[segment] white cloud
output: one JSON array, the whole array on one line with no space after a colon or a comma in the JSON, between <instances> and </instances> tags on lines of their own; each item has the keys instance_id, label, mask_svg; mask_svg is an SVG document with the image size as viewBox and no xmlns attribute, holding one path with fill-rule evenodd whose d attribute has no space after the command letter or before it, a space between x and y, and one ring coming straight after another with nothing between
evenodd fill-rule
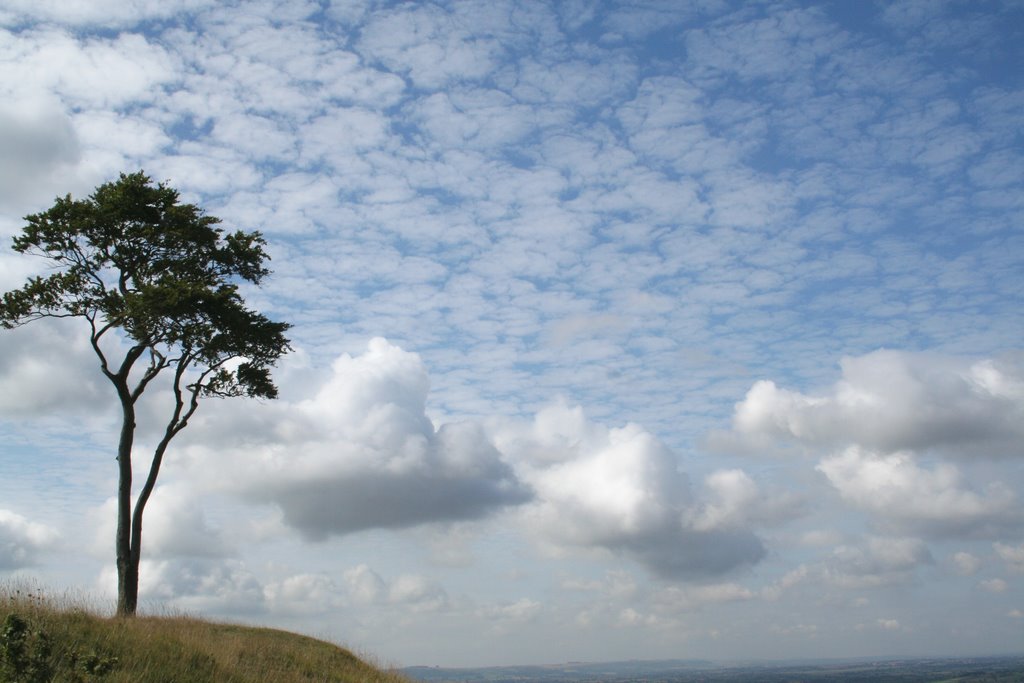
<instances>
[{"instance_id":1,"label":"white cloud","mask_svg":"<svg viewBox=\"0 0 1024 683\"><path fill-rule=\"evenodd\" d=\"M422 576L413 574L404 574L387 581L367 565L362 564L345 571L343 575L345 590L349 599L357 605L390 606L413 612L435 612L446 608L449 604L449 597L443 587L436 582Z\"/></svg>"},{"instance_id":2,"label":"white cloud","mask_svg":"<svg viewBox=\"0 0 1024 683\"><path fill-rule=\"evenodd\" d=\"M673 452L637 424L611 429L587 422L581 410L557 404L538 413L533 423L525 426L506 426L495 430L495 444L517 464L517 471L537 492L537 500L526 510L527 523L550 541L560 545L603 548L628 554L658 574L670 578L716 575L759 561L765 553L760 540L740 521L746 521L740 510L756 502L749 490L752 483L741 473L728 473L711 480L719 495L718 506L700 510L687 478L679 469ZM731 485L738 482L744 489L739 500L732 496Z\"/></svg>"},{"instance_id":3,"label":"white cloud","mask_svg":"<svg viewBox=\"0 0 1024 683\"><path fill-rule=\"evenodd\" d=\"M10 510L0 509L0 571L7 571L31 566L35 563L37 553L52 546L59 537L58 532L50 526L32 521Z\"/></svg>"},{"instance_id":4,"label":"white cloud","mask_svg":"<svg viewBox=\"0 0 1024 683\"><path fill-rule=\"evenodd\" d=\"M173 560L143 560L140 565L140 594L143 598L142 609L146 609L146 602L153 601L164 609L170 607L196 613L210 613L252 616L266 612L264 588L257 576L241 562L236 560L228 561L190 558ZM115 575L111 566L101 578L108 590L116 586Z\"/></svg>"},{"instance_id":5,"label":"white cloud","mask_svg":"<svg viewBox=\"0 0 1024 683\"><path fill-rule=\"evenodd\" d=\"M479 518L507 506L524 503L532 494L521 484L479 427L469 422L444 424L436 430L424 412L429 380L418 356L376 338L361 357L340 356L314 397L298 403L278 402L257 413L249 411L209 419L197 429L229 443L192 445L188 453L196 477L207 481L207 459L224 475L211 479L212 485L226 487L252 500L276 504L284 513L284 522L312 540L374 528L401 528L436 522ZM237 443L237 434L248 434L245 443ZM215 458L209 451L213 447L219 452Z\"/></svg>"},{"instance_id":6,"label":"white cloud","mask_svg":"<svg viewBox=\"0 0 1024 683\"><path fill-rule=\"evenodd\" d=\"M106 410L114 400L113 390L99 372L97 359L88 343L88 329L83 320L66 321L37 321L18 329L0 335L0 408L5 414L23 417L73 413L88 414ZM20 282L13 285L20 288L24 283Z\"/></svg>"},{"instance_id":7,"label":"white cloud","mask_svg":"<svg viewBox=\"0 0 1024 683\"><path fill-rule=\"evenodd\" d=\"M15 103L9 101L0 108L0 207L19 209L27 204L26 197L43 199L47 196L39 188L45 188L46 193L81 160L81 143L68 116L57 103L22 101Z\"/></svg>"},{"instance_id":8,"label":"white cloud","mask_svg":"<svg viewBox=\"0 0 1024 683\"><path fill-rule=\"evenodd\" d=\"M957 467L943 462L930 469L921 468L910 453L877 454L852 446L838 454L823 459L817 467L846 500L877 515L885 521L914 528L922 532L942 535L989 534L998 533L1004 525L1020 525L1022 512L1014 492L1002 482L991 482L981 494L967 488Z\"/></svg>"},{"instance_id":9,"label":"white cloud","mask_svg":"<svg viewBox=\"0 0 1024 683\"><path fill-rule=\"evenodd\" d=\"M481 617L490 621L523 623L535 620L543 610L543 606L540 602L527 598L522 598L513 602L497 604L481 608L478 612Z\"/></svg>"},{"instance_id":10,"label":"white cloud","mask_svg":"<svg viewBox=\"0 0 1024 683\"><path fill-rule=\"evenodd\" d=\"M992 593L1002 593L1006 592L1008 588L1008 584L1005 580L998 578L981 580L978 585L984 591Z\"/></svg>"},{"instance_id":11,"label":"white cloud","mask_svg":"<svg viewBox=\"0 0 1024 683\"><path fill-rule=\"evenodd\" d=\"M672 577L716 575L757 562L766 552L751 526L778 523L797 511L791 496L766 494L742 470L717 471L708 478L706 500L694 495L672 452L637 424L613 430L589 421L580 410L558 405L541 411L530 425L495 419L486 431L472 422L448 423L436 428L424 413L429 381L419 357L377 338L362 356L342 355L311 398L294 403L286 398L255 410L206 417L189 438L188 459L192 473L215 488L227 488L251 500L280 506L284 523L313 540L375 528L401 528L437 522L475 520L508 506L525 505L526 528L547 542L567 548L599 548L625 553L662 575Z\"/></svg>"},{"instance_id":12,"label":"white cloud","mask_svg":"<svg viewBox=\"0 0 1024 683\"><path fill-rule=\"evenodd\" d=\"M509 96L499 91L474 90L469 92L455 91L448 94L437 93L421 99L411 110L412 118L426 134L423 138L442 148L488 150L514 145L524 136L535 130L537 114L532 108L519 105Z\"/></svg>"},{"instance_id":13,"label":"white cloud","mask_svg":"<svg viewBox=\"0 0 1024 683\"><path fill-rule=\"evenodd\" d=\"M788 438L812 445L857 443L869 448L892 452L902 449L942 448L957 453L976 453L978 448L989 455L1017 455L1024 422L1024 374L1018 364L1005 360L970 361L934 355L883 350L857 357L844 357L840 362L843 378L825 395L808 395L777 387L773 381L757 381L735 409L734 429L741 434Z\"/></svg>"},{"instance_id":14,"label":"white cloud","mask_svg":"<svg viewBox=\"0 0 1024 683\"><path fill-rule=\"evenodd\" d=\"M346 587L353 600L358 604L375 604L381 596L387 594L387 588L382 578L366 565L361 564L346 571L343 576Z\"/></svg>"},{"instance_id":15,"label":"white cloud","mask_svg":"<svg viewBox=\"0 0 1024 683\"><path fill-rule=\"evenodd\" d=\"M881 618L876 621L878 628L887 631L898 631L902 628L898 619Z\"/></svg>"},{"instance_id":16,"label":"white cloud","mask_svg":"<svg viewBox=\"0 0 1024 683\"><path fill-rule=\"evenodd\" d=\"M956 573L962 576L970 576L975 574L981 568L982 562L980 559L970 553L961 551L956 553L952 558Z\"/></svg>"},{"instance_id":17,"label":"white cloud","mask_svg":"<svg viewBox=\"0 0 1024 683\"><path fill-rule=\"evenodd\" d=\"M305 158L314 161L317 155L323 155L337 168L341 169L351 162L350 157L355 151L382 147L386 142L389 136L386 118L377 113L366 109L356 108L345 108L336 110L312 120L300 131Z\"/></svg>"},{"instance_id":18,"label":"white cloud","mask_svg":"<svg viewBox=\"0 0 1024 683\"><path fill-rule=\"evenodd\" d=\"M786 573L778 580L762 589L761 594L765 600L776 601L780 599L784 592L806 581L812 576L816 578L820 576L824 573L821 567L812 567L805 564L801 564Z\"/></svg>"},{"instance_id":19,"label":"white cloud","mask_svg":"<svg viewBox=\"0 0 1024 683\"><path fill-rule=\"evenodd\" d=\"M211 524L204 510L204 499L192 488L178 484L160 485L155 489L143 515L144 523L143 558L154 561L154 566L165 566L158 563L165 561L203 558L212 559L228 557L236 553L237 546L222 530ZM117 498L110 498L92 515L97 521L93 548L96 556L105 557L110 553L111 541L115 535ZM146 472L140 469L137 476L142 477ZM136 467L142 464L137 460Z\"/></svg>"},{"instance_id":20,"label":"white cloud","mask_svg":"<svg viewBox=\"0 0 1024 683\"><path fill-rule=\"evenodd\" d=\"M73 106L106 108L122 106L134 101L149 101L160 86L176 79L176 58L162 46L150 42L143 35L126 33L111 39L93 38L80 39L71 33L51 28L39 28L5 36L3 54L16 62L4 61L7 66L0 65L0 75L8 93L20 99L29 93L46 92L58 94ZM110 73L117 73L119 78L110 78Z\"/></svg>"},{"instance_id":21,"label":"white cloud","mask_svg":"<svg viewBox=\"0 0 1024 683\"><path fill-rule=\"evenodd\" d=\"M190 488L175 483L156 487L145 513L146 556L154 559L192 557L208 557L215 558L233 555L237 550L236 545L223 530L216 527L208 520L202 505L202 499Z\"/></svg>"},{"instance_id":22,"label":"white cloud","mask_svg":"<svg viewBox=\"0 0 1024 683\"><path fill-rule=\"evenodd\" d=\"M446 592L439 584L424 577L416 575L402 575L392 580L388 593L388 604L397 605L414 612L436 612L446 607L448 603L448 597Z\"/></svg>"},{"instance_id":23,"label":"white cloud","mask_svg":"<svg viewBox=\"0 0 1024 683\"><path fill-rule=\"evenodd\" d=\"M119 171L145 168L235 227L265 231L277 273L249 301L285 321L309 362L290 356L279 370L279 402L207 402L167 457L167 518L154 499L148 591L187 598L196 609L253 610L260 620L353 639L389 659L523 657L729 656L744 644L765 656L845 654L902 636L919 652L1017 646L991 606L1019 607L1020 454L1024 373L1012 350L1020 346L1020 168L1021 100L1011 4L863 4L856 8L668 0L545 3L498 0L316 2L312 0L63 2L10 0L0 16L0 239L60 193L81 195ZM78 451L109 453L112 397L79 337L36 324L0 337L0 435L12 434L0 494L15 510L32 496L58 495L45 520L96 506L111 477L108 458L80 477ZM730 435L750 451L804 451L812 457L752 463L700 447L747 389ZM83 571L74 539L39 552L63 578ZM24 259L0 255L0 290L18 286L29 272ZM403 352L364 352L366 340L380 335L423 356L418 366ZM941 621L917 614L958 609L959 635L942 634ZM1002 569L1008 586L999 596L968 589ZM934 540L942 570L930 569L924 539ZM559 396L588 410L543 409ZM367 563L347 574L331 557ZM735 575L757 560L749 587ZM898 621L898 631L881 631L879 617ZM869 600L883 611L843 610ZM657 603L667 587L675 612ZM140 418L140 449L152 435ZM864 637L844 638L859 620Z\"/></svg>"},{"instance_id":24,"label":"white cloud","mask_svg":"<svg viewBox=\"0 0 1024 683\"><path fill-rule=\"evenodd\" d=\"M11 0L0 13L0 22L11 24L29 19L53 21L75 25L100 25L108 27L134 24L140 21L166 18L184 11L194 11L214 4L208 0L176 0L171 2L162 0L46 0Z\"/></svg>"},{"instance_id":25,"label":"white cloud","mask_svg":"<svg viewBox=\"0 0 1024 683\"><path fill-rule=\"evenodd\" d=\"M792 495L782 492L770 494L763 493L751 477L740 469L715 471L706 477L707 501L696 514L692 521L695 529L704 531L713 529L738 528L749 526L770 526L799 515L801 501Z\"/></svg>"},{"instance_id":26,"label":"white cloud","mask_svg":"<svg viewBox=\"0 0 1024 683\"><path fill-rule=\"evenodd\" d=\"M131 116L104 110L95 110L75 115L74 126L82 145L86 152L83 156L88 157L97 154L112 155L116 154L119 158L119 165L114 172L130 170L139 160L152 157L171 144L172 140L158 122L151 121L139 116Z\"/></svg>"},{"instance_id":27,"label":"white cloud","mask_svg":"<svg viewBox=\"0 0 1024 683\"><path fill-rule=\"evenodd\" d=\"M822 576L828 582L844 588L866 588L907 581L919 566L933 564L933 557L922 540L911 538L883 537L872 536L855 545L845 545L837 547L822 567Z\"/></svg>"},{"instance_id":28,"label":"white cloud","mask_svg":"<svg viewBox=\"0 0 1024 683\"><path fill-rule=\"evenodd\" d=\"M1024 544L1015 546L1010 544L998 542L993 544L996 554L1007 566L1010 570L1020 573L1024 573Z\"/></svg>"},{"instance_id":29,"label":"white cloud","mask_svg":"<svg viewBox=\"0 0 1024 683\"><path fill-rule=\"evenodd\" d=\"M467 32L464 22L469 15L502 28L503 20L493 7L484 8L468 3L449 9L428 5L400 6L374 17L364 26L359 43L360 50L392 71L405 74L417 87L435 89L453 82L482 78L495 69L502 49L495 38Z\"/></svg>"},{"instance_id":30,"label":"white cloud","mask_svg":"<svg viewBox=\"0 0 1024 683\"><path fill-rule=\"evenodd\" d=\"M263 588L263 593L268 609L272 612L280 614L302 615L319 614L333 612L345 606L341 589L330 577L320 574L303 573L289 576L283 579L266 584Z\"/></svg>"},{"instance_id":31,"label":"white cloud","mask_svg":"<svg viewBox=\"0 0 1024 683\"><path fill-rule=\"evenodd\" d=\"M540 63L531 59L525 59L517 63L515 69L507 67L499 72L495 79L499 86L520 102L534 104L543 104L545 109L553 111L557 107L592 107L626 94L636 81L636 70L634 65L626 59L609 55L607 59L595 63L580 59L559 60L552 63Z\"/></svg>"}]
</instances>

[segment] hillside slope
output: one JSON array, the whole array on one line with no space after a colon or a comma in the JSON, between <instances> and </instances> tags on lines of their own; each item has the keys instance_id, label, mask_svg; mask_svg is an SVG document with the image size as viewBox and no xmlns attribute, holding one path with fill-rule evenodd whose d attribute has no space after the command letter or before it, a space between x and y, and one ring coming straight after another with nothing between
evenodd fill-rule
<instances>
[{"instance_id":1,"label":"hillside slope","mask_svg":"<svg viewBox=\"0 0 1024 683\"><path fill-rule=\"evenodd\" d=\"M138 617L129 619L105 618L83 608L60 605L31 591L0 589L0 681L15 683L42 683L52 681L122 683L289 683L293 682L346 683L408 683L402 676L374 668L343 648L315 639L277 630L213 623L189 617Z\"/></svg>"}]
</instances>

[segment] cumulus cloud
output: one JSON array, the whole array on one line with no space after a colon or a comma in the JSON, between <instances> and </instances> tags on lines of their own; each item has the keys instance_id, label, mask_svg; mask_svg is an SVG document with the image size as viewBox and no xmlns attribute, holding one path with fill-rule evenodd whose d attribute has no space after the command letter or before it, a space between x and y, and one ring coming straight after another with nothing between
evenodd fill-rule
<instances>
[{"instance_id":1,"label":"cumulus cloud","mask_svg":"<svg viewBox=\"0 0 1024 683\"><path fill-rule=\"evenodd\" d=\"M348 599L358 605L394 606L414 612L433 612L445 608L449 603L448 594L440 584L425 577L413 574L404 574L387 581L367 565L362 564L343 572L343 584Z\"/></svg>"},{"instance_id":2,"label":"cumulus cloud","mask_svg":"<svg viewBox=\"0 0 1024 683\"><path fill-rule=\"evenodd\" d=\"M451 608L451 601L445 588L435 580L416 574L402 574L388 580L363 563L338 573L320 572L302 572L265 578L245 562L234 558L194 557L144 557L140 566L140 590L146 601L144 608L172 608L204 613L249 617L260 615L303 617L327 614L342 609L357 611L368 608L372 610L395 609L404 614L437 612ZM112 596L116 585L116 568L107 564L102 570L97 585L104 594ZM510 609L506 618L515 618L515 609Z\"/></svg>"},{"instance_id":3,"label":"cumulus cloud","mask_svg":"<svg viewBox=\"0 0 1024 683\"><path fill-rule=\"evenodd\" d=\"M835 547L819 561L801 564L761 590L760 594L765 600L776 601L789 591L799 591L801 587L819 592L825 588L836 588L844 590L862 590L909 582L914 578L920 568L934 565L934 559L927 545L920 539L909 537L870 536L846 542ZM861 604L864 599L859 599L853 604Z\"/></svg>"},{"instance_id":4,"label":"cumulus cloud","mask_svg":"<svg viewBox=\"0 0 1024 683\"><path fill-rule=\"evenodd\" d=\"M62 171L66 172L79 161L81 153L80 143L70 119L58 105L39 102L23 102L17 107L7 104L0 106L0 169L0 207L7 208L10 204L17 210L24 206L26 195L40 199L40 185L48 191Z\"/></svg>"},{"instance_id":5,"label":"cumulus cloud","mask_svg":"<svg viewBox=\"0 0 1024 683\"><path fill-rule=\"evenodd\" d=\"M879 628L886 631L897 631L901 629L901 625L899 621L895 619L881 618L875 621L878 627Z\"/></svg>"},{"instance_id":6,"label":"cumulus cloud","mask_svg":"<svg viewBox=\"0 0 1024 683\"><path fill-rule=\"evenodd\" d=\"M909 579L919 566L933 564L934 560L926 544L921 539L871 536L859 543L838 546L821 567L822 576L827 582L846 588L864 588L903 582Z\"/></svg>"},{"instance_id":7,"label":"cumulus cloud","mask_svg":"<svg viewBox=\"0 0 1024 683\"><path fill-rule=\"evenodd\" d=\"M59 535L55 529L47 525L31 521L23 516L9 510L0 509L0 571L12 570L30 566L35 562L37 553L52 545L57 539Z\"/></svg>"},{"instance_id":8,"label":"cumulus cloud","mask_svg":"<svg viewBox=\"0 0 1024 683\"><path fill-rule=\"evenodd\" d=\"M845 500L876 515L887 523L938 535L994 535L1004 528L1019 525L1023 514L1015 493L1003 482L990 482L981 493L970 489L955 466L941 462L932 469L921 467L911 453L876 454L852 445L840 453L823 459L816 469L824 474Z\"/></svg>"},{"instance_id":9,"label":"cumulus cloud","mask_svg":"<svg viewBox=\"0 0 1024 683\"><path fill-rule=\"evenodd\" d=\"M380 597L387 594L387 588L382 578L367 565L362 564L345 571L343 578L349 593L357 604L372 604L378 602Z\"/></svg>"},{"instance_id":10,"label":"cumulus cloud","mask_svg":"<svg viewBox=\"0 0 1024 683\"><path fill-rule=\"evenodd\" d=\"M114 393L98 370L98 362L88 342L87 329L77 321L39 321L0 336L0 411L8 415L23 417L67 413L90 413L106 409L114 400ZM11 284L19 288L24 282Z\"/></svg>"},{"instance_id":11,"label":"cumulus cloud","mask_svg":"<svg viewBox=\"0 0 1024 683\"><path fill-rule=\"evenodd\" d=\"M323 574L301 573L268 583L263 588L263 595L269 610L277 614L305 615L329 612L344 607L343 589L330 577Z\"/></svg>"},{"instance_id":12,"label":"cumulus cloud","mask_svg":"<svg viewBox=\"0 0 1024 683\"><path fill-rule=\"evenodd\" d=\"M853 443L886 452L938 448L964 455L1021 455L1024 419L1024 371L1018 362L991 359L972 361L929 354L881 350L857 357L846 357L841 360L842 378L829 393L810 395L784 389L767 380L757 381L734 411L734 429L738 434L788 439L815 446Z\"/></svg>"},{"instance_id":13,"label":"cumulus cloud","mask_svg":"<svg viewBox=\"0 0 1024 683\"><path fill-rule=\"evenodd\" d=\"M691 522L696 530L710 530L718 528L737 528L756 525L770 526L798 516L802 511L802 501L793 494L777 491L763 492L753 479L741 469L717 470L704 478L705 502L696 510Z\"/></svg>"},{"instance_id":14,"label":"cumulus cloud","mask_svg":"<svg viewBox=\"0 0 1024 683\"><path fill-rule=\"evenodd\" d=\"M956 573L962 576L970 576L975 574L981 567L982 563L980 559L968 552L960 551L953 556L952 560Z\"/></svg>"},{"instance_id":15,"label":"cumulus cloud","mask_svg":"<svg viewBox=\"0 0 1024 683\"><path fill-rule=\"evenodd\" d=\"M429 381L419 356L376 338L361 356L343 355L333 363L330 374L312 398L294 403L283 401L265 407L266 412L215 418L205 426L220 439L236 440L239 434L247 435L245 444L216 443L217 455L210 453L212 442L190 447L190 462L198 476L210 462L224 475L212 479L252 500L280 506L284 522L308 538L317 540L373 528L405 528L427 523L477 519L508 506L528 501L532 492L520 482L479 426L469 422L447 423L436 429L424 412Z\"/></svg>"},{"instance_id":16,"label":"cumulus cloud","mask_svg":"<svg viewBox=\"0 0 1024 683\"><path fill-rule=\"evenodd\" d=\"M842 378L827 392L806 394L782 388L768 380L757 381L735 407L732 436L757 447L794 442L812 451L833 451L821 459L816 467L846 502L871 514L872 521L890 533L914 533L937 537L999 537L1024 525L1024 509L1012 486L1006 481L973 482L981 470L966 474L961 467L975 464L980 457L1020 456L1024 405L1024 373L1015 358L973 360L932 354L882 350L841 360Z\"/></svg>"},{"instance_id":17,"label":"cumulus cloud","mask_svg":"<svg viewBox=\"0 0 1024 683\"><path fill-rule=\"evenodd\" d=\"M236 548L225 532L211 523L205 513L202 498L196 490L178 483L158 486L154 491L144 513L143 555L145 559L159 561L188 558L223 558L232 555ZM110 498L93 515L97 519L94 549L98 556L105 557L109 552L110 544L115 534L117 498Z\"/></svg>"},{"instance_id":18,"label":"cumulus cloud","mask_svg":"<svg viewBox=\"0 0 1024 683\"><path fill-rule=\"evenodd\" d=\"M516 463L516 471L537 490L537 498L527 512L530 526L557 545L602 548L631 556L659 575L673 579L716 575L758 562L765 554L764 546L749 526L749 512L762 502L754 484L743 472L735 471L713 474L708 483L714 495L706 506L694 493L688 477L679 469L676 456L654 436L635 424L610 429L588 421L580 409L557 404L539 412L531 425L508 425L495 431L496 444Z\"/></svg>"},{"instance_id":19,"label":"cumulus cloud","mask_svg":"<svg viewBox=\"0 0 1024 683\"><path fill-rule=\"evenodd\" d=\"M676 455L638 424L612 429L588 420L581 409L559 404L540 411L531 423L493 417L486 428L474 422L445 423L436 428L424 411L430 381L419 356L376 338L361 356L341 355L310 399L290 402L284 400L242 412L222 412L199 425L187 453L188 468L213 486L231 490L251 501L274 504L281 509L284 524L313 540L378 528L397 529L432 523L476 520L508 507L523 506L528 532L559 548L600 548L632 557L659 575L673 579L717 575L759 562L766 552L753 528L787 520L800 511L797 501L790 496L764 491L742 470L714 471L696 492L678 465ZM367 592L374 582L364 578Z\"/></svg>"},{"instance_id":20,"label":"cumulus cloud","mask_svg":"<svg viewBox=\"0 0 1024 683\"><path fill-rule=\"evenodd\" d=\"M1016 545L1017 546L1005 543L999 542L992 544L997 557L1005 563L1008 568L1017 573L1024 573L1024 544Z\"/></svg>"},{"instance_id":21,"label":"cumulus cloud","mask_svg":"<svg viewBox=\"0 0 1024 683\"><path fill-rule=\"evenodd\" d=\"M1005 580L998 578L981 580L978 584L979 588L987 592L994 593L1002 593L1006 592L1008 588L1008 584Z\"/></svg>"},{"instance_id":22,"label":"cumulus cloud","mask_svg":"<svg viewBox=\"0 0 1024 683\"><path fill-rule=\"evenodd\" d=\"M145 512L146 552L150 558L189 557L224 557L234 553L235 547L223 530L216 527L208 520L201 504L201 499L196 492L178 484L157 487Z\"/></svg>"},{"instance_id":23,"label":"cumulus cloud","mask_svg":"<svg viewBox=\"0 0 1024 683\"><path fill-rule=\"evenodd\" d=\"M867 519L877 534L988 536L1012 559L1019 534L1020 370L1008 357L978 362L926 354L882 352L845 360L840 384L820 380L837 353L891 346L987 355L1019 345L1019 213L1020 155L1006 143L1020 134L1021 91L1005 67L1018 52L1005 8L904 3L852 13L786 5L651 1L544 3L465 0L429 4L368 1L216 3L207 0L9 0L0 10L0 143L3 238L43 203L15 210L33 187L45 196L87 190L119 171L142 166L237 227L264 230L278 271L253 302L294 325L295 342L319 360L298 391L281 376L282 400L270 405L210 402L169 454L167 475L186 465L197 488L228 489L269 505L284 528L314 538L443 521L412 535L413 543L504 509L515 533L603 563L616 553L671 579L705 577L724 596L745 596L718 572L750 564L766 550L756 534L802 511L756 475L684 451L748 389L733 432L758 447L797 443L816 459L772 464L771 479L801 487L815 520L779 535L805 544L772 548L779 589L831 576L863 584L871 544L851 542ZM77 378L102 382L92 361L56 394L39 383L64 355L40 333L37 366L9 353L17 332L0 336L0 406L21 442L31 444L36 425L21 417L48 411L69 437L68 405L111 406L108 386L93 396ZM190 566L178 586L197 595L254 596L242 567L211 553L239 507L204 520L172 506L192 540L161 529L156 500L151 515L153 560ZM406 401L422 389L405 369L391 372L396 384L350 377L365 355L337 371L322 362L376 334L416 348L435 374L429 402ZM268 610L355 603L344 577L271 568L261 590ZM560 393L584 404L602 425L553 410L508 444L462 418L529 415ZM965 586L986 577L970 558L1003 568L1000 551L966 543L941 547L968 553L954 564L973 581L911 569L873 574L894 581L920 573ZM366 571L354 576L377 603L431 593L410 579L399 587ZM666 625L649 605L622 601L601 624ZM530 604L489 600L496 612L529 614ZM0 281L20 283L13 259L0 256ZM817 565L811 557L838 544L848 550ZM325 549L294 542L302 563ZM446 550L451 562L471 562L456 543ZM348 403L332 380L363 392ZM380 642L434 644L389 633ZM775 382L750 385L752 368Z\"/></svg>"},{"instance_id":24,"label":"cumulus cloud","mask_svg":"<svg viewBox=\"0 0 1024 683\"><path fill-rule=\"evenodd\" d=\"M266 611L264 588L260 580L243 562L235 560L224 561L198 558L190 558L183 560L143 560L140 565L140 592L147 599L196 613L213 613L245 615L261 614ZM106 581L111 585L117 585L109 577Z\"/></svg>"}]
</instances>

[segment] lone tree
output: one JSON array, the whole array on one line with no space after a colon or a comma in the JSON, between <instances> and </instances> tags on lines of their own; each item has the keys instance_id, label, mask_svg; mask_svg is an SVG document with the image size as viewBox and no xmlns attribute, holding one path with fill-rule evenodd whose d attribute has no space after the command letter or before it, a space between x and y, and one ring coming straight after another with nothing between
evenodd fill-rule
<instances>
[{"instance_id":1,"label":"lone tree","mask_svg":"<svg viewBox=\"0 0 1024 683\"><path fill-rule=\"evenodd\" d=\"M0 326L10 329L41 318L82 318L87 322L92 346L102 373L115 388L122 415L117 455L119 477L116 546L119 615L133 615L137 607L143 516L170 441L187 426L202 398L244 396L270 399L278 395L269 370L289 348L286 323L275 322L247 308L237 288L242 281L257 284L269 273L264 240L259 232L225 234L217 225L220 221L191 204L180 204L178 192L162 183L156 185L141 171L100 186L88 199L58 198L50 210L25 217L27 224L12 242L15 251L42 256L54 269L48 276L32 278L20 289L5 293L0 301ZM132 508L133 456L137 403L150 384L166 370L174 402L165 429L149 460L148 474Z\"/></svg>"}]
</instances>

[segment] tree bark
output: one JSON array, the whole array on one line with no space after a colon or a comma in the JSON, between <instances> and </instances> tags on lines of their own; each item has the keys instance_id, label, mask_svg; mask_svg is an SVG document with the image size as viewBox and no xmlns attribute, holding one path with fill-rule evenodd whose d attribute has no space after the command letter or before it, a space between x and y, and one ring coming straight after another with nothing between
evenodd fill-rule
<instances>
[{"instance_id":1,"label":"tree bark","mask_svg":"<svg viewBox=\"0 0 1024 683\"><path fill-rule=\"evenodd\" d=\"M132 548L131 537L132 450L135 427L135 413L134 404L127 392L127 386L118 386L118 392L122 405L122 426L119 439L117 456L119 476L118 485L118 495L117 526L115 544L118 579L118 591L117 614L121 616L132 616L136 613L138 590L138 567L137 548Z\"/></svg>"}]
</instances>

